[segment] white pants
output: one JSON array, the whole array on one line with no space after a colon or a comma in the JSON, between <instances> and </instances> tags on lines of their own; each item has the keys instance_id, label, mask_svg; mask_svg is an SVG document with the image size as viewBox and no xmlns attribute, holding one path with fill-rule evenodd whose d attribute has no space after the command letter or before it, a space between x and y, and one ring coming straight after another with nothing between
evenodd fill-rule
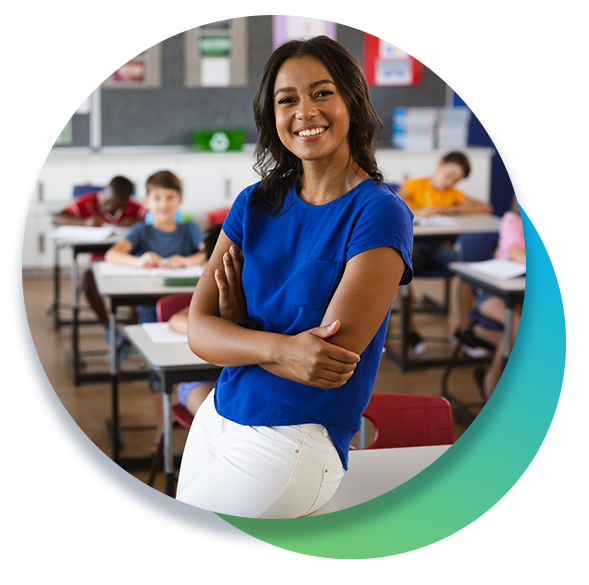
<instances>
[{"instance_id":1,"label":"white pants","mask_svg":"<svg viewBox=\"0 0 589 585\"><path fill-rule=\"evenodd\" d=\"M323 506L335 493L344 474L340 458L326 429L322 425L313 424L267 427L255 427L240 425L221 417L215 410L212 391L199 409L190 429L181 463L177 493L177 499L200 508L224 514L254 518L293 518L308 515Z\"/></svg>"}]
</instances>

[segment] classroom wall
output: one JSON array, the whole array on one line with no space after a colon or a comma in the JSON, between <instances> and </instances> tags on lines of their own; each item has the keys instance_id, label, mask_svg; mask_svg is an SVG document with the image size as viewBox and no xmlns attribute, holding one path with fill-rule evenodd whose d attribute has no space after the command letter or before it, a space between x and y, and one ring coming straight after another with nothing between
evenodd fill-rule
<instances>
[{"instance_id":1,"label":"classroom wall","mask_svg":"<svg viewBox=\"0 0 589 585\"><path fill-rule=\"evenodd\" d=\"M512 41L511 16L458 16L456 20L456 67L455 83L474 103L478 107L498 133L510 154L512 153L512 102L511 57ZM510 177L500 156L496 153L492 162L491 202L497 215L502 215L510 208L513 195L513 188ZM493 146L493 141L476 116L473 116L470 128L469 145ZM464 101L455 93L454 105L464 106Z\"/></svg>"},{"instance_id":2,"label":"classroom wall","mask_svg":"<svg viewBox=\"0 0 589 585\"><path fill-rule=\"evenodd\" d=\"M246 129L246 142L255 143L257 135L252 110L252 99L261 71L272 50L272 16L248 16L249 62L249 79L247 87L219 88L184 88L184 33L179 34L162 41L162 84L160 88L130 89L102 87L102 141L104 146L172 145L189 145L191 141L190 131L196 128L219 127L241 127ZM384 145L390 145L392 110L395 106L446 106L447 86L441 79L426 67L424 71L423 81L419 86L396 88L371 88L372 99L385 126L379 140ZM337 38L362 64L363 60L363 32L353 28L337 25ZM75 114L72 120L72 146L89 146L89 115Z\"/></svg>"}]
</instances>

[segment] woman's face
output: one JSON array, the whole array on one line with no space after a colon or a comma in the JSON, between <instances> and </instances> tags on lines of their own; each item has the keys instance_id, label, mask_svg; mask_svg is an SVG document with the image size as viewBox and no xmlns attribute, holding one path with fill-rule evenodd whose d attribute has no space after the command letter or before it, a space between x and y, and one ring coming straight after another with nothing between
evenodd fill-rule
<instances>
[{"instance_id":1,"label":"woman's face","mask_svg":"<svg viewBox=\"0 0 589 585\"><path fill-rule=\"evenodd\" d=\"M277 133L283 145L304 162L309 161L337 162L341 160L347 163L349 155L349 146L348 137L350 118L348 107L332 76L322 62L310 55L300 58L293 58L284 62L277 74L274 87L274 105Z\"/></svg>"}]
</instances>

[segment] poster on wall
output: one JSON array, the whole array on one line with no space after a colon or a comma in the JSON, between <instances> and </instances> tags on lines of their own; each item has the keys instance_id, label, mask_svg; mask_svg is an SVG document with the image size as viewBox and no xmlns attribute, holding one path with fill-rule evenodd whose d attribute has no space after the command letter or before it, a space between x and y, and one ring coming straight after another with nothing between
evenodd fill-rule
<instances>
[{"instance_id":1,"label":"poster on wall","mask_svg":"<svg viewBox=\"0 0 589 585\"><path fill-rule=\"evenodd\" d=\"M160 45L156 45L144 51L118 68L103 84L106 87L129 88L148 88L159 87L161 84L161 49Z\"/></svg>"},{"instance_id":2,"label":"poster on wall","mask_svg":"<svg viewBox=\"0 0 589 585\"><path fill-rule=\"evenodd\" d=\"M32 45L32 61L33 93L32 99L33 118L38 114L46 114L60 112L70 112L76 105L90 90L90 59L88 21L88 16L33 16ZM90 100L86 100L75 113L86 114L90 111Z\"/></svg>"},{"instance_id":3,"label":"poster on wall","mask_svg":"<svg viewBox=\"0 0 589 585\"><path fill-rule=\"evenodd\" d=\"M294 16L289 16L273 15L273 49L287 41L294 39L305 39L321 35L325 35L336 41L336 23L313 18Z\"/></svg>"},{"instance_id":4,"label":"poster on wall","mask_svg":"<svg viewBox=\"0 0 589 585\"><path fill-rule=\"evenodd\" d=\"M365 33L364 38L364 70L369 85L386 87L419 85L422 81L423 75L423 65L407 53L395 46L372 35Z\"/></svg>"},{"instance_id":5,"label":"poster on wall","mask_svg":"<svg viewBox=\"0 0 589 585\"><path fill-rule=\"evenodd\" d=\"M117 14L108 16L108 26L110 41L111 70L115 72L109 82L114 85L130 86L145 85L149 82L148 49L148 39L150 24L148 15Z\"/></svg>"}]
</instances>

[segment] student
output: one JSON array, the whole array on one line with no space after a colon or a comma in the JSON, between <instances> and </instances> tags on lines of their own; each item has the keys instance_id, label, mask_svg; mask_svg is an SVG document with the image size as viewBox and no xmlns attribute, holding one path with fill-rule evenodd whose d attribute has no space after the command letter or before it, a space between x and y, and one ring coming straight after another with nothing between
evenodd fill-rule
<instances>
[{"instance_id":1,"label":"student","mask_svg":"<svg viewBox=\"0 0 589 585\"><path fill-rule=\"evenodd\" d=\"M456 184L469 176L471 169L470 161L466 155L460 152L450 152L441 159L430 177L408 179L398 189L398 194L405 200L416 217L430 217L436 215L445 215L467 213L489 213L493 210L490 205L472 198L455 188ZM424 269L432 269L445 270L450 262L454 261L458 258L452 241L436 241L432 242L418 242L413 245L413 268L416 275ZM413 314L413 293L409 286L409 342L415 355L421 355L426 349L426 342L416 329ZM461 306L466 306L474 300L469 287L461 285L459 293ZM477 348L477 341L465 339L465 348L470 350L470 344Z\"/></svg>"},{"instance_id":2,"label":"student","mask_svg":"<svg viewBox=\"0 0 589 585\"><path fill-rule=\"evenodd\" d=\"M139 267L184 267L204 263L207 255L199 248L204 236L202 229L194 222L176 223L175 215L182 202L181 182L172 172L164 170L155 173L147 179L144 207L154 215L152 224L139 223L131 227L125 238L113 245L105 254L105 261ZM161 399L155 392L161 392L161 384L159 379L154 373L150 372L151 387L154 392L154 398L159 428L151 450L156 451L163 426L163 419ZM137 306L138 323L157 322L155 306Z\"/></svg>"},{"instance_id":3,"label":"student","mask_svg":"<svg viewBox=\"0 0 589 585\"><path fill-rule=\"evenodd\" d=\"M399 283L411 281L412 214L404 202L384 183L375 161L376 138L382 125L373 107L362 68L343 46L325 36L303 41L290 41L277 48L266 65L254 99L254 114L258 130L255 165L263 180L243 190L231 208L214 251L198 283L189 310L188 338L191 349L204 360L224 366L218 382L197 412L188 435L180 469L177 500L217 512L246 517L285 518L305 516L324 505L335 492L347 467L350 441L360 427L361 416L369 400L380 361L391 304ZM224 289L234 318L222 318L219 307Z\"/></svg>"},{"instance_id":4,"label":"student","mask_svg":"<svg viewBox=\"0 0 589 585\"><path fill-rule=\"evenodd\" d=\"M499 236L498 247L494 255L495 258L510 260L525 264L526 260L525 242L521 214L515 195L510 212L506 212L502 218L499 230ZM504 366L503 352L504 348L504 339L502 335L494 353L492 362L488 369L480 368L475 369L474 374L475 381L482 398L485 402L494 390L502 374ZM499 322L504 322L505 316L505 300L480 290L476 294L476 306L482 315ZM517 303L513 310L512 317L512 344L514 343L518 330L523 307L523 303Z\"/></svg>"},{"instance_id":5,"label":"student","mask_svg":"<svg viewBox=\"0 0 589 585\"><path fill-rule=\"evenodd\" d=\"M128 227L144 220L145 216L145 209L138 203L130 199L134 189L133 184L126 177L118 176L112 179L109 184L100 191L86 194L79 197L63 210L53 215L52 220L55 225L78 225L98 227L107 224L113 224L119 227ZM105 335L108 340L108 315L103 300L99 294L92 271L88 268L82 278L84 292L89 304L96 314L100 322L105 328ZM93 254L91 260L102 259L102 255Z\"/></svg>"},{"instance_id":6,"label":"student","mask_svg":"<svg viewBox=\"0 0 589 585\"><path fill-rule=\"evenodd\" d=\"M177 393L180 404L193 416L213 388L215 382L181 382L177 388ZM201 245L201 248L205 253L207 261L211 255L221 230L221 224L215 224L207 230L206 236ZM186 334L188 329L188 306L171 316L168 322L171 329L180 333Z\"/></svg>"}]
</instances>

